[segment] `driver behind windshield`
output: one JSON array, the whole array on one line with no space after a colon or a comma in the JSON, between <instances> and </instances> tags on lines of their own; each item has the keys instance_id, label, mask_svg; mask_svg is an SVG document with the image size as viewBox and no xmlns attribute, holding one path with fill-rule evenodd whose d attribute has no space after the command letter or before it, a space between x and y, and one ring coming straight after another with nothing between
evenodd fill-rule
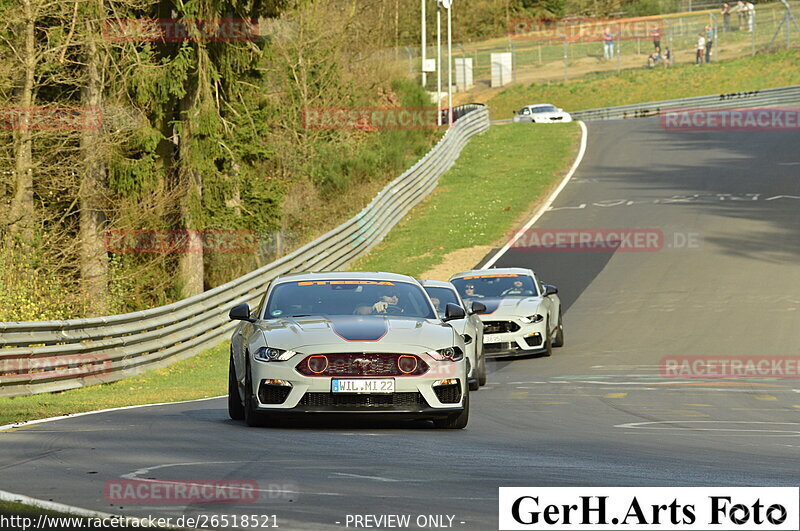
<instances>
[{"instance_id":1,"label":"driver behind windshield","mask_svg":"<svg viewBox=\"0 0 800 531\"><path fill-rule=\"evenodd\" d=\"M507 289L501 293L501 296L526 295L532 294L531 290L525 289L522 280L514 280L512 287Z\"/></svg>"},{"instance_id":2,"label":"driver behind windshield","mask_svg":"<svg viewBox=\"0 0 800 531\"><path fill-rule=\"evenodd\" d=\"M399 295L395 292L391 292L379 296L379 298L375 303L370 306L364 305L358 307L355 313L362 315L379 314L401 314L405 311L403 307L399 305Z\"/></svg>"}]
</instances>

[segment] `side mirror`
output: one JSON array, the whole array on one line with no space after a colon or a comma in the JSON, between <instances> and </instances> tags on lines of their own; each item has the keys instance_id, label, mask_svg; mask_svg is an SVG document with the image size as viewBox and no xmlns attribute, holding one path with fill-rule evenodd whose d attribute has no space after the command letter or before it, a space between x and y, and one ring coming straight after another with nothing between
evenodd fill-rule
<instances>
[{"instance_id":1,"label":"side mirror","mask_svg":"<svg viewBox=\"0 0 800 531\"><path fill-rule=\"evenodd\" d=\"M486 312L487 308L486 307L483 303L477 301L473 301L471 304L470 311L471 314L480 314Z\"/></svg>"},{"instance_id":2,"label":"side mirror","mask_svg":"<svg viewBox=\"0 0 800 531\"><path fill-rule=\"evenodd\" d=\"M249 305L247 303L243 303L236 306L230 310L229 315L230 320L241 320L250 322L254 322L256 320L251 317Z\"/></svg>"},{"instance_id":3,"label":"side mirror","mask_svg":"<svg viewBox=\"0 0 800 531\"><path fill-rule=\"evenodd\" d=\"M466 313L464 309L456 304L448 303L445 310L445 318L442 320L446 322L453 320L463 319L466 317Z\"/></svg>"},{"instance_id":4,"label":"side mirror","mask_svg":"<svg viewBox=\"0 0 800 531\"><path fill-rule=\"evenodd\" d=\"M555 286L547 284L544 284L545 290L545 296L547 296L554 295L558 293L558 288Z\"/></svg>"}]
</instances>

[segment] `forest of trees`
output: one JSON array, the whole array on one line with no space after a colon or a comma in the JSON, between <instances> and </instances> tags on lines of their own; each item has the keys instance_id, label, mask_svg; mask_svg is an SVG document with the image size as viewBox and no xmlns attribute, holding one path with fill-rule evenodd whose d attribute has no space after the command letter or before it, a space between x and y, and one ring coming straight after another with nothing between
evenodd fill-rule
<instances>
[{"instance_id":1,"label":"forest of trees","mask_svg":"<svg viewBox=\"0 0 800 531\"><path fill-rule=\"evenodd\" d=\"M342 106L425 106L431 103L398 54L398 46L416 46L419 38L419 0L0 0L0 162L0 321L58 319L111 314L147 308L193 295L243 274L319 234L360 209L380 187L427 151L442 132L427 130L358 131L303 128L302 117L307 108ZM589 9L575 0L455 0L456 39L463 41L503 34L511 17L524 13L547 17ZM213 252L203 243L191 252L125 252L109 241L177 236L189 238L220 233L250 236L251 247L234 252ZM597 11L619 0L590 0Z\"/></svg>"}]
</instances>

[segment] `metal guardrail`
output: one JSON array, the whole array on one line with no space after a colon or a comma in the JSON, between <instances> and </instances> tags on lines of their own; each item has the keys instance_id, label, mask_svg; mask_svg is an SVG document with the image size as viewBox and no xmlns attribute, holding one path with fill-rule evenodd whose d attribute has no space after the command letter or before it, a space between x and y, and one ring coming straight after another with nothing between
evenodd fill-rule
<instances>
[{"instance_id":1,"label":"metal guardrail","mask_svg":"<svg viewBox=\"0 0 800 531\"><path fill-rule=\"evenodd\" d=\"M160 307L115 316L57 321L0 322L0 396L13 396L55 391L114 381L188 357L221 341L236 325L227 318L228 309L245 301L253 306L274 277L294 271L324 271L340 269L367 252L384 238L391 228L436 187L439 178L454 162L469 139L489 128L488 108L472 104L453 109L459 118L432 150L408 170L390 183L357 215L294 252L228 283L193 297Z\"/></svg>"},{"instance_id":2,"label":"metal guardrail","mask_svg":"<svg viewBox=\"0 0 800 531\"><path fill-rule=\"evenodd\" d=\"M588 121L614 119L638 118L661 115L667 111L680 110L691 110L711 108L740 108L769 106L800 103L800 85L744 92L719 94L696 97L603 108L571 112L572 119Z\"/></svg>"}]
</instances>

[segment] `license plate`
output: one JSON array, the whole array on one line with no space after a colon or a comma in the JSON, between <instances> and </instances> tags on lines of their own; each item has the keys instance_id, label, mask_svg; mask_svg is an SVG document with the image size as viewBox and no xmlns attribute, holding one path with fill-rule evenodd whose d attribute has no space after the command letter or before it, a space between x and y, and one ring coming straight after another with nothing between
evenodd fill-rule
<instances>
[{"instance_id":1,"label":"license plate","mask_svg":"<svg viewBox=\"0 0 800 531\"><path fill-rule=\"evenodd\" d=\"M494 343L498 343L502 342L502 338L498 335L484 335L484 341L483 339L484 344Z\"/></svg>"},{"instance_id":2,"label":"license plate","mask_svg":"<svg viewBox=\"0 0 800 531\"><path fill-rule=\"evenodd\" d=\"M332 379L332 393L393 393L395 390L395 381L392 379Z\"/></svg>"}]
</instances>

